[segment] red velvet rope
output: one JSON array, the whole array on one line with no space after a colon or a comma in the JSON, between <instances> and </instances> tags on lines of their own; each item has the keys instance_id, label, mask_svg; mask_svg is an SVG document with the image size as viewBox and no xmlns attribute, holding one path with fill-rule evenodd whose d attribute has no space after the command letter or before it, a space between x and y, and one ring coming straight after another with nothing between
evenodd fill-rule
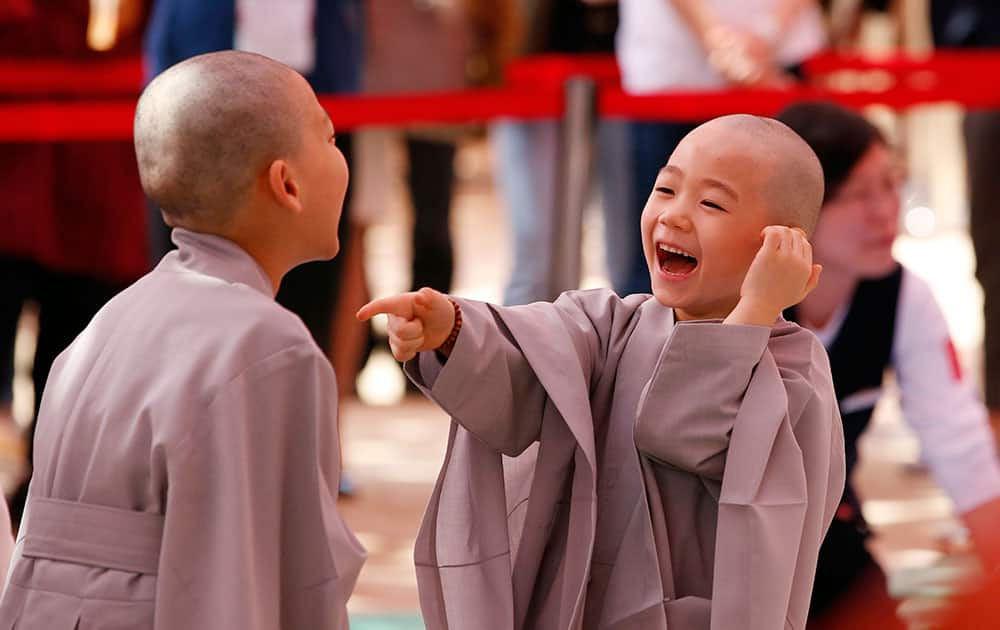
<instances>
[{"instance_id":1,"label":"red velvet rope","mask_svg":"<svg viewBox=\"0 0 1000 630\"><path fill-rule=\"evenodd\" d=\"M559 117L563 110L562 84L572 76L592 77L598 85L598 112L603 116L650 120L701 120L729 113L773 114L791 102L804 99L827 99L852 107L880 104L899 109L931 103L956 102L968 108L1000 108L1000 82L991 79L1000 74L1000 53L942 52L924 58L899 56L876 60L828 54L810 60L805 67L810 83L782 90L737 88L704 92L685 92L634 97L624 93L618 83L618 71L613 59L606 56L549 56L520 60L510 65L506 87L435 93L394 95L326 96L320 98L339 130L345 131L364 126L474 123L504 117L533 119ZM44 141L123 140L131 137L135 97L141 85L142 67L136 59L96 63L16 62L0 60L0 141Z\"/></svg>"}]
</instances>

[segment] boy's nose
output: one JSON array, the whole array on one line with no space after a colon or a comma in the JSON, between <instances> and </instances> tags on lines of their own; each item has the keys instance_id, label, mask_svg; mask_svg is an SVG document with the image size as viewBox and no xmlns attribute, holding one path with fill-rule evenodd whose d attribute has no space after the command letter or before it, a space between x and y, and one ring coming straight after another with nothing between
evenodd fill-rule
<instances>
[{"instance_id":1,"label":"boy's nose","mask_svg":"<svg viewBox=\"0 0 1000 630\"><path fill-rule=\"evenodd\" d=\"M687 213L683 210L675 207L663 211L660 215L658 221L669 228L681 231L688 231L691 227L691 221Z\"/></svg>"}]
</instances>

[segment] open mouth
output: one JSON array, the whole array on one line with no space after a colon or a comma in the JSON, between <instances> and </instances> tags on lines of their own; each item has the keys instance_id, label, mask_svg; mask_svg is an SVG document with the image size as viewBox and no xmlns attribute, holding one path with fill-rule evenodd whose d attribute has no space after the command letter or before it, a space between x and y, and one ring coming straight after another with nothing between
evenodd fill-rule
<instances>
[{"instance_id":1,"label":"open mouth","mask_svg":"<svg viewBox=\"0 0 1000 630\"><path fill-rule=\"evenodd\" d=\"M694 271L698 264L697 258L687 252L675 247L662 244L658 244L656 250L657 260L661 270L669 275L678 276L682 276L687 275Z\"/></svg>"}]
</instances>

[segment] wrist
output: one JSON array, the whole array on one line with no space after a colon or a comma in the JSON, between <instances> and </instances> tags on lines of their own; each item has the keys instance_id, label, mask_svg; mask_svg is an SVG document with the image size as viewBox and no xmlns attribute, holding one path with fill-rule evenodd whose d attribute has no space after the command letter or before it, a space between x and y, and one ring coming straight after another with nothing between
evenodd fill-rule
<instances>
[{"instance_id":1,"label":"wrist","mask_svg":"<svg viewBox=\"0 0 1000 630\"><path fill-rule=\"evenodd\" d=\"M438 346L435 351L445 358L450 356L462 327L462 312L458 303L450 298L448 300L454 310L453 323L449 334Z\"/></svg>"},{"instance_id":2,"label":"wrist","mask_svg":"<svg viewBox=\"0 0 1000 630\"><path fill-rule=\"evenodd\" d=\"M728 324L757 325L770 327L773 326L781 313L781 309L777 309L770 305L757 302L751 299L741 298L737 305L725 319L723 323Z\"/></svg>"}]
</instances>

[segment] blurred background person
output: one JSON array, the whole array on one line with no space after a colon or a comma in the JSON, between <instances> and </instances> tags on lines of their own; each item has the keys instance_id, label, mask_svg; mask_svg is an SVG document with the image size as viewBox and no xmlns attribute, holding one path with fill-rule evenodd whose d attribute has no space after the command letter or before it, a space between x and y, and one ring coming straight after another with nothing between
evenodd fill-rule
<instances>
[{"instance_id":1,"label":"blurred background person","mask_svg":"<svg viewBox=\"0 0 1000 630\"><path fill-rule=\"evenodd\" d=\"M624 90L629 94L644 95L668 91L720 89L730 86L779 86L788 82L801 63L826 47L826 36L819 4L814 0L620 0L621 23L617 35L617 55ZM657 173L678 143L697 124L690 122L635 121L631 126L633 177L632 214L621 218L628 226L636 225ZM650 292L649 281L638 231L634 231L628 254L631 260L628 282L617 288L620 294Z\"/></svg>"},{"instance_id":2,"label":"blurred background person","mask_svg":"<svg viewBox=\"0 0 1000 630\"><path fill-rule=\"evenodd\" d=\"M844 427L848 481L844 496L820 552L809 627L838 628L850 610L883 611L880 617L891 621L897 604L888 594L885 577L867 547L869 532L851 476L858 461L858 442L868 427L876 404L881 397L886 370L892 370L899 385L903 418L919 437L923 460L952 501L969 530L987 569L1000 562L1000 542L995 533L1000 517L1000 469L985 410L972 379L963 374L943 315L926 282L895 261L891 251L899 226L901 172L881 131L860 115L828 103L804 103L788 108L778 117L805 138L821 160L826 184L825 199L813 240L815 261L823 266L822 283L802 303L788 310L786 317L814 331L827 348Z\"/></svg>"},{"instance_id":3,"label":"blurred background person","mask_svg":"<svg viewBox=\"0 0 1000 630\"><path fill-rule=\"evenodd\" d=\"M983 348L984 369L983 388L993 430L1000 436L1000 180L997 176L997 168L1000 163L1000 109L966 111L963 123L969 199L969 227L976 258L976 276L983 290L984 337ZM1000 4L994 0L931 0L931 25L935 46L944 49L953 48L1000 51Z\"/></svg>"},{"instance_id":4,"label":"blurred background person","mask_svg":"<svg viewBox=\"0 0 1000 630\"><path fill-rule=\"evenodd\" d=\"M499 82L501 52L509 43L514 0L366 0L367 29L363 91L374 94L408 94L456 91ZM352 218L363 232L366 226L386 219L399 172L403 172L404 192L413 213L409 242L409 287L414 290L427 286L446 293L453 289L455 259L453 242L452 206L456 177L456 152L461 142L478 130L470 125L429 125L404 128L370 127L358 132ZM343 314L357 324L353 315L369 298L361 263L349 267L345 298L354 306ZM359 337L352 330L348 343L356 344ZM369 324L360 324L364 336ZM363 237L354 241L363 248ZM394 158L404 155L403 165Z\"/></svg>"},{"instance_id":5,"label":"blurred background person","mask_svg":"<svg viewBox=\"0 0 1000 630\"><path fill-rule=\"evenodd\" d=\"M491 127L491 143L496 156L496 180L511 228L514 264L502 299L507 305L554 299L547 284L553 262L551 252L557 199L556 187L559 163L567 157L560 155L560 123L555 120L529 121L499 118ZM600 53L612 53L614 45L614 34L618 25L618 7L614 4L588 2L584 0L517 0L517 20L511 31L517 35L512 51L518 55ZM612 284L618 290L624 289L631 258L622 254L638 236L638 215L632 212L627 124L619 120L598 120L596 135L596 170L604 218L606 260Z\"/></svg>"},{"instance_id":6,"label":"blurred background person","mask_svg":"<svg viewBox=\"0 0 1000 630\"><path fill-rule=\"evenodd\" d=\"M77 335L106 301L146 271L147 265L144 231L143 199L131 141L105 141L0 143L0 189L5 193L0 209L0 374L0 407L9 406L12 399L13 353L19 318L26 304L33 303L38 307L38 331L31 374L36 410L53 360ZM102 61L138 56L145 13L143 3L136 0L101 2L82 0L6 0L0 3L0 57L7 61ZM28 474L10 497L12 519L19 522L29 482L34 423L32 418L27 433ZM54 88L49 98L73 99ZM8 94L0 97L9 101L17 96Z\"/></svg>"},{"instance_id":7,"label":"blurred background person","mask_svg":"<svg viewBox=\"0 0 1000 630\"><path fill-rule=\"evenodd\" d=\"M484 49L484 20L504 20L504 9L512 0L367 0L368 29L364 88L367 93L411 93L455 91L484 83L492 69ZM406 156L405 181L413 211L411 289L430 287L442 292L450 291L454 272L454 258L450 220L455 173L456 144L467 128L427 126L405 129L398 132L385 128L365 132L366 149L372 151L362 169L379 173L380 182L361 176L367 184L364 214L377 214L386 190L384 166L390 162L391 141L401 139Z\"/></svg>"}]
</instances>

